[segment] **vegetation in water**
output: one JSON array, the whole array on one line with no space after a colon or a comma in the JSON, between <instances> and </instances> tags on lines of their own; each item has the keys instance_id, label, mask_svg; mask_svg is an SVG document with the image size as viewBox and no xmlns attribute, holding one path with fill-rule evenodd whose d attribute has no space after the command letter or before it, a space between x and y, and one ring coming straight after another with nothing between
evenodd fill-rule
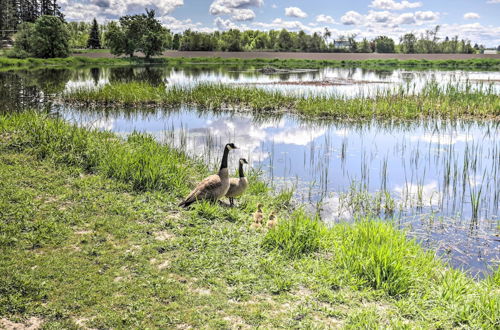
<instances>
[{"instance_id":1,"label":"vegetation in water","mask_svg":"<svg viewBox=\"0 0 500 330\"><path fill-rule=\"evenodd\" d=\"M483 118L500 116L500 100L492 88L476 90L468 84L464 86L449 84L441 88L436 82L428 83L421 92L415 93L408 87L403 86L391 91L380 91L373 97L364 97L348 98L340 96L316 96L306 97L286 95L280 92L274 92L255 87L236 87L219 84L199 84L192 87L166 86L154 86L144 83L133 82L108 84L98 88L81 87L66 93L62 96L64 101L86 105L103 106L126 105L130 106L151 104L167 106L174 106L194 104L203 108L216 110L225 108L246 109L257 111L291 111L308 116L358 119L381 118L395 118L410 119L432 117L448 118L469 117Z\"/></svg>"},{"instance_id":2,"label":"vegetation in water","mask_svg":"<svg viewBox=\"0 0 500 330\"><path fill-rule=\"evenodd\" d=\"M132 65L143 65L147 64L156 65L169 65L176 66L180 65L203 64L238 65L245 66L252 65L258 67L262 67L271 66L276 68L289 69L306 68L310 69L328 67L358 67L370 69L404 68L413 69L429 69L434 68L442 70L460 69L467 70L496 70L500 69L500 59L480 59L458 60L400 60L396 59L376 60L309 60L287 59L271 59L257 58L253 59L223 58L218 57L172 58L165 57L145 59L140 57L124 58L94 58L83 56L73 56L65 58L49 58L45 59L35 58L27 58L23 59L0 57L0 69L12 69L35 68L45 66L57 67L80 66Z\"/></svg>"},{"instance_id":3,"label":"vegetation in water","mask_svg":"<svg viewBox=\"0 0 500 330\"><path fill-rule=\"evenodd\" d=\"M175 326L212 327L309 327L326 326L337 327L496 328L500 323L500 269L487 279L476 281L460 271L450 269L389 224L370 219L360 219L353 224L341 224L328 227L290 205L289 194L276 195L252 173L248 193L243 196L235 209L202 202L188 211L175 206L192 184L209 172L204 165L167 146L158 145L150 136L135 133L124 140L110 133L84 129L44 115L29 113L0 115L0 319L19 320L38 316L44 327L171 327ZM264 204L264 214L276 210L279 223L275 229L258 231L249 229L252 213L259 202Z\"/></svg>"}]
</instances>

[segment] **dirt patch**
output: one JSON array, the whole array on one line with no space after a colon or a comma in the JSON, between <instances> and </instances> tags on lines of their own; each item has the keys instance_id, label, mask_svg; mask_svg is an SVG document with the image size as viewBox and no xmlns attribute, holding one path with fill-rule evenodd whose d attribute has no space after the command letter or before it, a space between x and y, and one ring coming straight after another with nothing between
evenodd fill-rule
<instances>
[{"instance_id":1,"label":"dirt patch","mask_svg":"<svg viewBox=\"0 0 500 330\"><path fill-rule=\"evenodd\" d=\"M26 330L30 330L39 329L43 323L42 319L36 317L32 317L22 323L18 323L10 321L4 318L0 319L0 327L1 329L12 330L16 329L17 330L22 329Z\"/></svg>"},{"instance_id":2,"label":"dirt patch","mask_svg":"<svg viewBox=\"0 0 500 330\"><path fill-rule=\"evenodd\" d=\"M164 241L172 239L176 236L166 231L161 231L159 232L154 233L155 239L160 241Z\"/></svg>"}]
</instances>

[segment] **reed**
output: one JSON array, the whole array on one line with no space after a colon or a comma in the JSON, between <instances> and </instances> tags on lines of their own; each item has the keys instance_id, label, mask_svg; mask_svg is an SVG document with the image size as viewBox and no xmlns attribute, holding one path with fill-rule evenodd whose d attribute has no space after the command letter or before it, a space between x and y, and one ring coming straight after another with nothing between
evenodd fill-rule
<instances>
[{"instance_id":1,"label":"reed","mask_svg":"<svg viewBox=\"0 0 500 330\"><path fill-rule=\"evenodd\" d=\"M180 105L192 105L211 110L238 109L268 113L288 111L315 118L369 119L376 118L381 119L396 118L407 119L430 118L500 118L500 97L491 89L472 89L470 85L460 86L451 84L441 87L435 82L429 82L418 95L403 89L388 91L380 91L373 97L348 98L336 95L307 97L286 95L276 91L269 91L254 87L234 87L221 84L201 84L190 87L173 86L167 87L150 85L145 83L133 82L129 83L112 83L96 89L84 87L64 93L61 98L64 102L88 106L141 106L160 105L166 107L176 107Z\"/></svg>"},{"instance_id":2,"label":"reed","mask_svg":"<svg viewBox=\"0 0 500 330\"><path fill-rule=\"evenodd\" d=\"M309 68L332 67L357 67L377 69L397 68L420 69L424 69L437 68L441 70L454 70L458 69L467 70L498 70L500 67L500 59L494 59L440 60L400 60L394 59L380 60L376 59L372 60L318 60L296 59L275 59L253 58L246 59L236 58L206 57L183 57L175 58L163 57L146 59L141 57L123 58L88 57L83 54L79 56L73 56L65 58L52 58L48 59L30 58L23 59L0 57L0 69L31 68L46 66L59 67L100 65L98 66L115 65L137 65L154 64L168 65L201 64L235 65L270 66L278 68Z\"/></svg>"}]
</instances>

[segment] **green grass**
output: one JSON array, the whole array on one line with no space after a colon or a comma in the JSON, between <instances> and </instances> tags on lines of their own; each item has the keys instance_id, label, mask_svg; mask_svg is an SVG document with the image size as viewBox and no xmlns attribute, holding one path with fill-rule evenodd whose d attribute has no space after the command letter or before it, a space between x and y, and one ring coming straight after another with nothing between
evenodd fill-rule
<instances>
[{"instance_id":1,"label":"green grass","mask_svg":"<svg viewBox=\"0 0 500 330\"><path fill-rule=\"evenodd\" d=\"M158 145L148 136L135 134L125 141L109 133L90 131L35 113L0 115L0 318L20 322L31 317L38 317L46 328L74 328L78 326L95 328L244 327L325 328L330 327L363 328L475 328L496 329L500 324L500 269L486 280L476 281L459 271L450 269L389 224L370 219L363 219L351 225L341 224L329 227L290 207L289 193L275 195L266 184L251 175L249 191L240 199L235 209L202 202L189 210L178 209L176 204L192 184L210 172L203 164L165 146ZM275 230L249 230L252 214L258 202L264 203L264 214L275 210L280 223Z\"/></svg>"},{"instance_id":2,"label":"green grass","mask_svg":"<svg viewBox=\"0 0 500 330\"><path fill-rule=\"evenodd\" d=\"M185 104L212 110L231 109L241 109L259 112L274 112L289 111L312 117L346 118L350 119L391 118L411 119L424 118L457 118L466 117L483 118L500 116L500 99L491 88L478 91L473 90L470 85L461 86L449 85L440 88L436 82L429 82L417 96L404 87L391 91L382 91L372 98L366 97L348 98L340 96L323 96L303 97L286 95L280 92L273 92L254 87L234 87L221 84L199 84L192 88L174 86L166 88L162 86L152 86L146 83L131 82L108 84L99 88L83 87L61 95L65 102L75 103L86 106L135 106L160 105L170 107L175 107Z\"/></svg>"},{"instance_id":3,"label":"green grass","mask_svg":"<svg viewBox=\"0 0 500 330\"><path fill-rule=\"evenodd\" d=\"M496 70L500 69L500 59L479 59L457 60L399 60L395 59L381 60L309 60L287 59L246 59L213 57L177 58L160 57L148 59L137 57L130 58L124 57L118 58L88 57L83 56L72 56L65 58L55 58L45 59L33 58L21 59L0 57L0 69L32 68L46 66L56 67L109 65L152 64L177 65L199 63L207 63L229 65L239 65L270 66L278 68L310 68L333 67L359 67L377 69L399 68L418 69L454 69L475 70L479 69L484 70ZM83 50L83 54L88 53ZM104 52L100 49L99 53Z\"/></svg>"}]
</instances>

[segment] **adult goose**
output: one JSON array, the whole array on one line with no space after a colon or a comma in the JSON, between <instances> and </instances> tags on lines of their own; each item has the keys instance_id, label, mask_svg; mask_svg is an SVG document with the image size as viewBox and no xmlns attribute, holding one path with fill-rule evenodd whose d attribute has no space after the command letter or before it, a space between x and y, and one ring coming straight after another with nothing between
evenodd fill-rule
<instances>
[{"instance_id":1,"label":"adult goose","mask_svg":"<svg viewBox=\"0 0 500 330\"><path fill-rule=\"evenodd\" d=\"M247 189L248 185L248 181L244 174L243 167L244 164L248 164L247 160L244 158L240 158L239 161L239 178L230 178L230 186L228 192L226 193L226 197L228 197L230 201L230 206L234 206L234 197L237 197L243 194L246 189Z\"/></svg>"},{"instance_id":2,"label":"adult goose","mask_svg":"<svg viewBox=\"0 0 500 330\"><path fill-rule=\"evenodd\" d=\"M225 146L220 168L218 173L210 176L201 181L179 205L181 207L186 207L199 200L207 200L214 201L218 200L226 194L229 188L229 175L227 165L229 151L238 148L232 143L225 144Z\"/></svg>"}]
</instances>

